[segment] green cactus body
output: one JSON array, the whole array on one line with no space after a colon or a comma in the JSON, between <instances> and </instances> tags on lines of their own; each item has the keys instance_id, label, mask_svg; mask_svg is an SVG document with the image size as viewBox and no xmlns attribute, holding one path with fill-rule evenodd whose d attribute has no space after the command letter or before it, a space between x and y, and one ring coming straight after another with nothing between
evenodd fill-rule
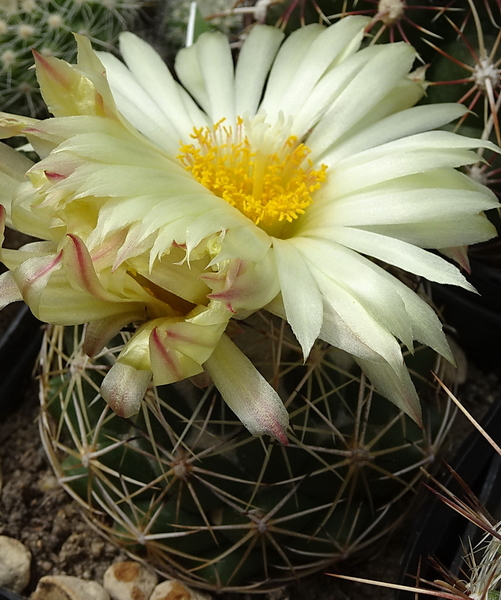
<instances>
[{"instance_id":1,"label":"green cactus body","mask_svg":"<svg viewBox=\"0 0 501 600\"><path fill-rule=\"evenodd\" d=\"M189 382L148 390L140 414L126 421L114 415L99 395L99 385L118 352L123 338L92 361L82 353L82 329L54 327L48 331L42 357L42 412L41 427L44 444L60 482L85 509L104 534L131 553L145 558L164 576L175 576L193 585L208 589L265 591L312 572L370 545L400 521L419 478L420 466L430 463L443 433L443 411L435 399L423 431L387 401L373 393L354 367L346 362L340 352L320 343L304 365L296 341L272 320L259 316L235 329L232 337L258 362L286 402L291 418L292 430L288 447L247 433L212 387L200 388ZM432 355L418 350L413 360L428 372Z\"/></svg>"},{"instance_id":2,"label":"green cactus body","mask_svg":"<svg viewBox=\"0 0 501 600\"><path fill-rule=\"evenodd\" d=\"M54 56L73 63L76 57L76 47L72 32L82 34L90 38L94 46L109 50L113 48L121 31L127 29L143 2L138 0L4 0L0 2L0 106L3 111L14 112L36 116L40 114L44 106L40 96L34 70L30 68L33 64L32 48L44 56Z\"/></svg>"}]
</instances>

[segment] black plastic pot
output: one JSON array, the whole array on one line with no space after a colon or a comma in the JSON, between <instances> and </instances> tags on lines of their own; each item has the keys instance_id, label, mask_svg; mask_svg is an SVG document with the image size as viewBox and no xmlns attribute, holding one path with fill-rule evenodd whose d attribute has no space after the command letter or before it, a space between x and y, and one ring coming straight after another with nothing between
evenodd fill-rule
<instances>
[{"instance_id":1,"label":"black plastic pot","mask_svg":"<svg viewBox=\"0 0 501 600\"><path fill-rule=\"evenodd\" d=\"M42 338L41 323L36 319L25 305L18 304L7 308L10 321L0 338L0 418L4 418L16 410L23 399L25 392L31 381Z\"/></svg>"},{"instance_id":2,"label":"black plastic pot","mask_svg":"<svg viewBox=\"0 0 501 600\"><path fill-rule=\"evenodd\" d=\"M18 594L14 592L8 590L4 588L0 587L0 600L25 600L25 597L21 596Z\"/></svg>"},{"instance_id":3,"label":"black plastic pot","mask_svg":"<svg viewBox=\"0 0 501 600\"><path fill-rule=\"evenodd\" d=\"M404 585L414 585L417 572L422 580L443 579L430 562L430 556L454 575L458 576L464 564L462 558L471 541L473 545L479 540L483 532L449 507L438 497L429 492L430 497L416 517L410 535L406 553L401 568L400 583ZM463 479L484 506L495 519L501 519L501 458L479 432L475 430L462 444L451 464L452 469ZM497 444L501 444L501 403L496 403L482 421L482 426ZM464 498L464 492L451 473L440 481L448 489L460 498ZM415 593L401 591L395 593L395 600L414 600Z\"/></svg>"},{"instance_id":4,"label":"black plastic pot","mask_svg":"<svg viewBox=\"0 0 501 600\"><path fill-rule=\"evenodd\" d=\"M470 361L485 372L495 372L501 375L501 265L473 258L471 262L471 274L466 277L480 294L476 294L453 286L432 285L432 294L434 302L442 311L445 322L457 332L457 339Z\"/></svg>"}]
</instances>

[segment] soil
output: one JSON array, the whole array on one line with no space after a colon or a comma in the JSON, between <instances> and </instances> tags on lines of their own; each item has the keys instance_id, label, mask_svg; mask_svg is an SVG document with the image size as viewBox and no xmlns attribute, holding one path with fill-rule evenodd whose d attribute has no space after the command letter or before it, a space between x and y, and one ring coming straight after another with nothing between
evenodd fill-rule
<instances>
[{"instance_id":1,"label":"soil","mask_svg":"<svg viewBox=\"0 0 501 600\"><path fill-rule=\"evenodd\" d=\"M30 585L25 592L26 597L34 590L40 577L51 574L66 574L102 582L103 573L112 562L128 559L121 551L99 535L86 521L79 508L58 485L48 465L38 433L38 392L36 380L26 390L20 408L0 424L0 463L1 467L0 510L0 534L13 537L25 543L33 555ZM267 600L298 600L306 597L310 600L390 600L394 593L390 590L355 583L339 581L320 573L268 595ZM383 544L373 549L372 554L358 561L334 566L332 571L385 581L397 581L400 564L410 526L408 522ZM485 409L500 396L497 376L486 376L474 370L462 391L461 398L468 408ZM463 439L467 427L463 422L461 434L455 426L455 439ZM242 599L242 595L224 594L224 600Z\"/></svg>"},{"instance_id":2,"label":"soil","mask_svg":"<svg viewBox=\"0 0 501 600\"><path fill-rule=\"evenodd\" d=\"M70 575L101 581L105 570L113 561L126 559L117 548L102 539L85 521L78 507L58 484L48 465L38 432L38 396L37 383L33 382L20 409L9 417L0 427L0 453L3 483L0 500L0 534L18 539L30 549L33 558L30 583L26 594L34 590L39 579L45 575Z\"/></svg>"}]
</instances>

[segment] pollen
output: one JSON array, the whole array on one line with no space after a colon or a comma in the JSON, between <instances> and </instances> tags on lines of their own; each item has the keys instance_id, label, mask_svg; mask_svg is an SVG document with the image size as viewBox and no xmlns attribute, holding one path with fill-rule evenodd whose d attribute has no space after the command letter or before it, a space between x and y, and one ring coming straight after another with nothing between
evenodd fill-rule
<instances>
[{"instance_id":1,"label":"pollen","mask_svg":"<svg viewBox=\"0 0 501 600\"><path fill-rule=\"evenodd\" d=\"M308 157L311 151L294 136L280 137L273 143L262 144L252 144L247 136L243 118L238 118L236 127L224 126L224 119L213 126L195 129L191 136L193 143L181 145L178 158L186 169L205 187L237 209L264 230L273 235L279 235L287 224L293 223L313 203L313 193L320 188L326 177L326 165L314 170L312 162Z\"/></svg>"}]
</instances>

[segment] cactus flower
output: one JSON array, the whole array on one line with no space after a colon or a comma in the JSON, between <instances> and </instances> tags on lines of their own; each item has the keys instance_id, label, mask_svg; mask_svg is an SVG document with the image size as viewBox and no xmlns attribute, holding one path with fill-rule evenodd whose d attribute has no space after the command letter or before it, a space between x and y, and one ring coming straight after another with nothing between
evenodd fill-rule
<instances>
[{"instance_id":1,"label":"cactus flower","mask_svg":"<svg viewBox=\"0 0 501 600\"><path fill-rule=\"evenodd\" d=\"M143 392L151 374L160 384L187 376L203 364L233 409L254 433L268 432L283 440L286 419L277 395L223 333L227 322L263 308L287 320L307 357L317 338L353 354L376 387L417 421L421 420L419 402L403 360L400 341L412 351L414 339L453 359L437 316L426 302L379 264L385 263L433 281L472 289L458 268L431 250L437 250L468 265L460 247L492 238L496 232L482 212L498 205L494 195L456 169L479 161L474 149L494 145L436 129L462 116L466 108L455 104L414 106L426 90L420 74L411 72L416 52L405 42L360 48L368 19L353 15L328 28L309 24L285 38L279 29L258 25L250 31L234 67L229 41L220 33L205 33L178 54L175 65L179 84L153 49L131 33L121 35L123 63L109 53L93 53L88 41L80 38L78 65L37 56L37 73L44 99L55 118L29 124L22 130L42 159L31 167L7 208L7 222L50 243L3 258L12 273L5 278L6 299L21 296L35 307L62 270L67 293L86 292L101 308L91 315L96 322L120 324L120 317L141 305L148 312L104 386L104 393L118 407L133 380ZM200 348L171 364L172 341L185 337ZM88 255L89 270L79 274L73 255L80 246ZM234 373L224 365L229 359L240 366ZM38 285L33 283L30 259L36 267ZM159 316L157 301L171 308ZM79 323L90 319L83 308ZM156 300L152 304L143 298L144 292ZM105 339L97 326L96 339Z\"/></svg>"}]
</instances>

